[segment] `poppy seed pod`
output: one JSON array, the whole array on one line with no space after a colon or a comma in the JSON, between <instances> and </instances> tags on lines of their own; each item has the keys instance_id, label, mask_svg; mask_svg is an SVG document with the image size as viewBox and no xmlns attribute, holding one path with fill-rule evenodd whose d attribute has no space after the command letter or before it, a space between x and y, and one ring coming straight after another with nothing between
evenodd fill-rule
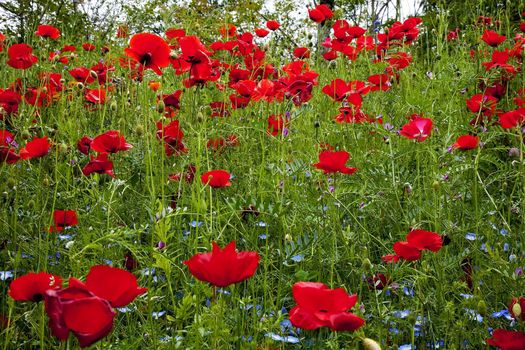
<instances>
[{"instance_id":1,"label":"poppy seed pod","mask_svg":"<svg viewBox=\"0 0 525 350\"><path fill-rule=\"evenodd\" d=\"M83 85L85 84L79 82L79 84L78 82L76 86L79 90L83 90L85 86Z\"/></svg>"},{"instance_id":2,"label":"poppy seed pod","mask_svg":"<svg viewBox=\"0 0 525 350\"><path fill-rule=\"evenodd\" d=\"M486 304L484 300L480 300L477 305L477 309L478 313L482 315L486 315L488 311L487 305Z\"/></svg>"},{"instance_id":3,"label":"poppy seed pod","mask_svg":"<svg viewBox=\"0 0 525 350\"><path fill-rule=\"evenodd\" d=\"M516 302L518 303L514 303L514 305L512 307L512 312L513 316L517 319L521 317L522 311L522 309L520 303Z\"/></svg>"},{"instance_id":4,"label":"poppy seed pod","mask_svg":"<svg viewBox=\"0 0 525 350\"><path fill-rule=\"evenodd\" d=\"M364 338L362 341L363 348L366 350L381 350L381 348L379 344L374 340L369 338Z\"/></svg>"},{"instance_id":5,"label":"poppy seed pod","mask_svg":"<svg viewBox=\"0 0 525 350\"><path fill-rule=\"evenodd\" d=\"M161 100L160 100L157 105L157 110L159 113L163 113L165 109L165 103Z\"/></svg>"},{"instance_id":6,"label":"poppy seed pod","mask_svg":"<svg viewBox=\"0 0 525 350\"><path fill-rule=\"evenodd\" d=\"M137 125L135 129L135 133L137 136L141 136L144 135L144 129L143 125Z\"/></svg>"}]
</instances>

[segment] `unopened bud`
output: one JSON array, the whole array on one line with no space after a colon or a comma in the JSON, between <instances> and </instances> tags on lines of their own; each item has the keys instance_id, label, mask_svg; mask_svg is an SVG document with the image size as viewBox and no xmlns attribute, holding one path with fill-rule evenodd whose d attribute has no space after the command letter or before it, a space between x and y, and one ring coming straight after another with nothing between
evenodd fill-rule
<instances>
[{"instance_id":1,"label":"unopened bud","mask_svg":"<svg viewBox=\"0 0 525 350\"><path fill-rule=\"evenodd\" d=\"M79 90L83 90L84 88L84 84L80 82L78 82L76 86Z\"/></svg>"},{"instance_id":2,"label":"unopened bud","mask_svg":"<svg viewBox=\"0 0 525 350\"><path fill-rule=\"evenodd\" d=\"M172 50L170 53L169 57L171 58L169 59L176 59L178 56L176 52Z\"/></svg>"},{"instance_id":3,"label":"unopened bud","mask_svg":"<svg viewBox=\"0 0 525 350\"><path fill-rule=\"evenodd\" d=\"M369 338L364 338L362 341L363 348L366 350L381 350L381 348L379 344L374 340Z\"/></svg>"},{"instance_id":4,"label":"unopened bud","mask_svg":"<svg viewBox=\"0 0 525 350\"><path fill-rule=\"evenodd\" d=\"M438 190L440 187L441 183L437 180L435 180L432 185L432 186L434 190Z\"/></svg>"},{"instance_id":5,"label":"unopened bud","mask_svg":"<svg viewBox=\"0 0 525 350\"><path fill-rule=\"evenodd\" d=\"M477 310L480 315L486 315L488 311L488 309L486 304L484 300L480 300L477 305Z\"/></svg>"},{"instance_id":6,"label":"unopened bud","mask_svg":"<svg viewBox=\"0 0 525 350\"><path fill-rule=\"evenodd\" d=\"M517 319L521 317L522 311L521 305L520 305L519 301L516 301L512 307L512 312L513 316Z\"/></svg>"},{"instance_id":7,"label":"unopened bud","mask_svg":"<svg viewBox=\"0 0 525 350\"><path fill-rule=\"evenodd\" d=\"M143 136L144 134L144 127L141 125L137 125L135 129L135 132L137 136Z\"/></svg>"},{"instance_id":8,"label":"unopened bud","mask_svg":"<svg viewBox=\"0 0 525 350\"><path fill-rule=\"evenodd\" d=\"M89 73L92 78L97 79L98 79L98 74L94 71L92 70L91 69Z\"/></svg>"},{"instance_id":9,"label":"unopened bud","mask_svg":"<svg viewBox=\"0 0 525 350\"><path fill-rule=\"evenodd\" d=\"M165 109L165 103L161 100L160 100L157 105L157 110L159 113L163 113Z\"/></svg>"},{"instance_id":10,"label":"unopened bud","mask_svg":"<svg viewBox=\"0 0 525 350\"><path fill-rule=\"evenodd\" d=\"M110 108L112 111L116 111L118 106L116 101L114 99L110 104Z\"/></svg>"}]
</instances>

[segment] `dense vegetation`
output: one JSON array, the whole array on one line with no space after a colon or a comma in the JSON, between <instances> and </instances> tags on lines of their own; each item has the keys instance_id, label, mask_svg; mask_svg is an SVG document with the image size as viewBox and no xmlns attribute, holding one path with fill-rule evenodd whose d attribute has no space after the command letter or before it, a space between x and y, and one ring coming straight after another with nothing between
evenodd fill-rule
<instances>
[{"instance_id":1,"label":"dense vegetation","mask_svg":"<svg viewBox=\"0 0 525 350\"><path fill-rule=\"evenodd\" d=\"M338 18L328 7L310 8L302 40L272 18L259 18L258 27L240 29L229 22L215 24L219 31L204 31L188 22L182 27L163 28L163 34L137 33L124 24L106 40L102 34L87 39L62 33L52 20L21 37L0 34L0 307L0 345L4 349L92 347L121 349L169 348L324 349L355 348L480 349L490 343L503 349L525 349L523 299L513 300L524 293L525 164L524 160L525 86L522 68L525 32L518 6L494 8L493 16L466 16L452 24L444 12L382 25L376 20L369 30Z\"/></svg>"}]
</instances>

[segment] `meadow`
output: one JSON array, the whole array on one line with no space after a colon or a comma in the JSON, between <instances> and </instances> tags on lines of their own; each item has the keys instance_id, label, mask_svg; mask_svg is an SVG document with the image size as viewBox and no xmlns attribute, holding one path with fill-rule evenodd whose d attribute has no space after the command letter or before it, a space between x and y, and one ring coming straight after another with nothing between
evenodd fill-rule
<instances>
[{"instance_id":1,"label":"meadow","mask_svg":"<svg viewBox=\"0 0 525 350\"><path fill-rule=\"evenodd\" d=\"M504 18L474 17L461 28L448 28L446 18L437 18L431 29L418 17L365 29L334 17L329 8L318 7L309 10L310 24L314 31L330 20L329 38L296 48L277 21L261 19L260 27L244 32L227 22L208 42L194 35L191 28L167 28L164 33L129 33L124 24L110 41L73 42L51 23L44 23L23 43L0 33L0 348L5 349L185 349L454 349L525 349L524 248L522 237L525 226L525 164L524 160L525 82L522 69L525 25Z\"/></svg>"}]
</instances>

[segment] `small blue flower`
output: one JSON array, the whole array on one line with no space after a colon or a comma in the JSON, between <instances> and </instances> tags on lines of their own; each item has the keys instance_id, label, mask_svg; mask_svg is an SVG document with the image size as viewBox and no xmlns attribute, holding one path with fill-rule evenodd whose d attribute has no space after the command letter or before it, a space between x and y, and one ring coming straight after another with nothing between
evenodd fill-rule
<instances>
[{"instance_id":1,"label":"small blue flower","mask_svg":"<svg viewBox=\"0 0 525 350\"><path fill-rule=\"evenodd\" d=\"M398 350L409 350L416 349L416 348L415 344L413 347L411 344L403 344L405 345L400 345L398 348Z\"/></svg>"},{"instance_id":2,"label":"small blue flower","mask_svg":"<svg viewBox=\"0 0 525 350\"><path fill-rule=\"evenodd\" d=\"M491 316L493 318L498 318L503 317L509 320L512 320L512 317L509 310L507 309L502 309L504 310L497 311L492 313Z\"/></svg>"},{"instance_id":3,"label":"small blue flower","mask_svg":"<svg viewBox=\"0 0 525 350\"><path fill-rule=\"evenodd\" d=\"M465 238L468 240L473 241L477 239L477 235L475 233L469 232L465 235Z\"/></svg>"},{"instance_id":4,"label":"small blue flower","mask_svg":"<svg viewBox=\"0 0 525 350\"><path fill-rule=\"evenodd\" d=\"M466 308L464 309L466 313L470 318L472 320L474 320L480 323L484 322L483 321L483 316L482 316L474 310Z\"/></svg>"},{"instance_id":5,"label":"small blue flower","mask_svg":"<svg viewBox=\"0 0 525 350\"><path fill-rule=\"evenodd\" d=\"M267 234L262 234L257 237L262 240L266 240L268 238Z\"/></svg>"},{"instance_id":6,"label":"small blue flower","mask_svg":"<svg viewBox=\"0 0 525 350\"><path fill-rule=\"evenodd\" d=\"M267 225L264 221L260 221L256 223L255 222L255 226L260 227L267 227Z\"/></svg>"},{"instance_id":7,"label":"small blue flower","mask_svg":"<svg viewBox=\"0 0 525 350\"><path fill-rule=\"evenodd\" d=\"M194 228L199 227L200 227L205 223L203 222L198 221L194 220L189 223L189 226Z\"/></svg>"},{"instance_id":8,"label":"small blue flower","mask_svg":"<svg viewBox=\"0 0 525 350\"><path fill-rule=\"evenodd\" d=\"M61 234L62 235L58 235L58 238L61 240L67 240L71 239L72 236L71 235Z\"/></svg>"},{"instance_id":9,"label":"small blue flower","mask_svg":"<svg viewBox=\"0 0 525 350\"><path fill-rule=\"evenodd\" d=\"M277 341L288 343L295 344L300 342L299 338L291 336L281 336L277 334L272 332L273 333L267 333L265 336L269 337L274 340Z\"/></svg>"},{"instance_id":10,"label":"small blue flower","mask_svg":"<svg viewBox=\"0 0 525 350\"><path fill-rule=\"evenodd\" d=\"M411 311L409 310L402 310L400 311L396 311L391 314L395 317L403 319L407 317L411 314Z\"/></svg>"},{"instance_id":11,"label":"small blue flower","mask_svg":"<svg viewBox=\"0 0 525 350\"><path fill-rule=\"evenodd\" d=\"M504 229L501 229L500 232L501 235L506 236L508 235L508 230Z\"/></svg>"},{"instance_id":12,"label":"small blue flower","mask_svg":"<svg viewBox=\"0 0 525 350\"><path fill-rule=\"evenodd\" d=\"M125 313L133 311L131 308L127 307L123 307L121 308L117 308L118 311L122 313Z\"/></svg>"},{"instance_id":13,"label":"small blue flower","mask_svg":"<svg viewBox=\"0 0 525 350\"><path fill-rule=\"evenodd\" d=\"M508 252L510 249L510 245L508 243L504 243L504 244L503 248L504 252Z\"/></svg>"},{"instance_id":14,"label":"small blue flower","mask_svg":"<svg viewBox=\"0 0 525 350\"><path fill-rule=\"evenodd\" d=\"M160 311L158 312L152 312L152 317L156 319L159 319L157 318L161 317L166 314L166 311Z\"/></svg>"},{"instance_id":15,"label":"small blue flower","mask_svg":"<svg viewBox=\"0 0 525 350\"><path fill-rule=\"evenodd\" d=\"M464 298L466 299L470 299L474 296L470 294L460 293L459 295Z\"/></svg>"},{"instance_id":16,"label":"small blue flower","mask_svg":"<svg viewBox=\"0 0 525 350\"><path fill-rule=\"evenodd\" d=\"M13 271L0 271L0 280L4 281L10 278L13 278Z\"/></svg>"},{"instance_id":17,"label":"small blue flower","mask_svg":"<svg viewBox=\"0 0 525 350\"><path fill-rule=\"evenodd\" d=\"M304 259L304 255L303 254L299 254L297 255L296 255L290 258L292 261L296 262L300 262Z\"/></svg>"}]
</instances>

